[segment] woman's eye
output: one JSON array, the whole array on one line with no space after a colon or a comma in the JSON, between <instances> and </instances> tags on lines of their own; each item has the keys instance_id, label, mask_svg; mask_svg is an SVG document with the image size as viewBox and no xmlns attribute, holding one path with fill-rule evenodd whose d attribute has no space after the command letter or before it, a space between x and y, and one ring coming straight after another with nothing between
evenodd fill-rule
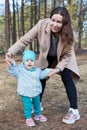
<instances>
[{"instance_id":1,"label":"woman's eye","mask_svg":"<svg viewBox=\"0 0 87 130\"><path fill-rule=\"evenodd\" d=\"M52 19L53 22L56 22L54 21L56 20Z\"/></svg>"},{"instance_id":2,"label":"woman's eye","mask_svg":"<svg viewBox=\"0 0 87 130\"><path fill-rule=\"evenodd\" d=\"M57 21L57 23L62 23L62 21Z\"/></svg>"}]
</instances>

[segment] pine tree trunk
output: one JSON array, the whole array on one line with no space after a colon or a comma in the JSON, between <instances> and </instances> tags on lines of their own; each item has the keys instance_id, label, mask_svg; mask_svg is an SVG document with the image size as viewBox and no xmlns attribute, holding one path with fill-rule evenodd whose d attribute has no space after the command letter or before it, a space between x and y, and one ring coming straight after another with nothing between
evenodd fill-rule
<instances>
[{"instance_id":1,"label":"pine tree trunk","mask_svg":"<svg viewBox=\"0 0 87 130\"><path fill-rule=\"evenodd\" d=\"M9 0L5 0L5 51L7 51L7 50L10 46L10 27L9 14Z\"/></svg>"}]
</instances>

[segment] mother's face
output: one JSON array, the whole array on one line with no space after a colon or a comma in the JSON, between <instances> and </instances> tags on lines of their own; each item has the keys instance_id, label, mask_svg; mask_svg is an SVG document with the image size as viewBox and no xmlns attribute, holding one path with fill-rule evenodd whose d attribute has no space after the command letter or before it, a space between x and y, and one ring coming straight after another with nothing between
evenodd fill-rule
<instances>
[{"instance_id":1,"label":"mother's face","mask_svg":"<svg viewBox=\"0 0 87 130\"><path fill-rule=\"evenodd\" d=\"M60 31L62 28L63 24L62 20L63 22L63 16L59 14L54 14L51 18L51 24L50 24L52 32L56 33Z\"/></svg>"}]
</instances>

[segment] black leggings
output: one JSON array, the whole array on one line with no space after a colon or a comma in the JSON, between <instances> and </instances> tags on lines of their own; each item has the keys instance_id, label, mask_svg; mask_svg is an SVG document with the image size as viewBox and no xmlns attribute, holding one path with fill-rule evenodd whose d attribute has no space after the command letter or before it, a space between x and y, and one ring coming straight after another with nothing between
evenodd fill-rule
<instances>
[{"instance_id":1,"label":"black leggings","mask_svg":"<svg viewBox=\"0 0 87 130\"><path fill-rule=\"evenodd\" d=\"M72 71L66 68L60 73L61 77L61 78L65 87L68 99L69 99L71 109L72 108L77 109L77 93L75 85L72 79L71 72ZM42 87L42 92L40 96L40 102L42 100L42 96L46 85L46 79L42 80L41 79ZM56 57L55 58L53 57L48 57L47 60L48 58L49 66L47 67L50 67L52 62L53 62Z\"/></svg>"}]
</instances>

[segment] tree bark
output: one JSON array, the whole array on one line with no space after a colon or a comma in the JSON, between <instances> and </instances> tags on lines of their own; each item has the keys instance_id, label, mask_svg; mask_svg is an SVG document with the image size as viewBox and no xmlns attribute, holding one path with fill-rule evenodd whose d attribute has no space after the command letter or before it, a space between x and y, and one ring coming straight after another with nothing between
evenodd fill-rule
<instances>
[{"instance_id":1,"label":"tree bark","mask_svg":"<svg viewBox=\"0 0 87 130\"><path fill-rule=\"evenodd\" d=\"M9 0L5 0L5 51L7 51L10 46L10 27L9 14Z\"/></svg>"}]
</instances>

